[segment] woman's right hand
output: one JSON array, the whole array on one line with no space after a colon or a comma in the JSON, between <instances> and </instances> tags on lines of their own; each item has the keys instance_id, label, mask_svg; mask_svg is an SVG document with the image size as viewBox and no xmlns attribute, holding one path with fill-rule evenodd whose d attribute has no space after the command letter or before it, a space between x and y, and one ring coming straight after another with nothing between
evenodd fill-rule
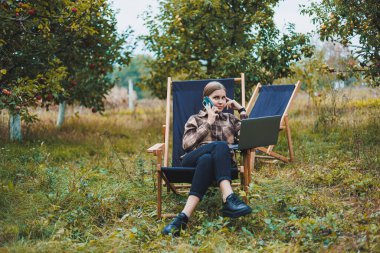
<instances>
[{"instance_id":1,"label":"woman's right hand","mask_svg":"<svg viewBox=\"0 0 380 253\"><path fill-rule=\"evenodd\" d=\"M211 125L214 123L218 112L218 110L215 106L211 107L210 105L207 105L205 106L208 116L207 122Z\"/></svg>"}]
</instances>

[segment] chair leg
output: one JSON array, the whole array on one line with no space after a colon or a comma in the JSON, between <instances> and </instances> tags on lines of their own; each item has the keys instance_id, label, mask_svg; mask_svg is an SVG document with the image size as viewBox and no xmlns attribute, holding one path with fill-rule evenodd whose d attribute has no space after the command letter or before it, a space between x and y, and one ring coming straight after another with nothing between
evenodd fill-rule
<instances>
[{"instance_id":1,"label":"chair leg","mask_svg":"<svg viewBox=\"0 0 380 253\"><path fill-rule=\"evenodd\" d=\"M288 118L287 115L284 119L286 127L286 132L288 144L289 150L289 155L290 159L289 160L290 162L294 161L294 155L292 143L290 127L289 126Z\"/></svg>"},{"instance_id":2,"label":"chair leg","mask_svg":"<svg viewBox=\"0 0 380 253\"><path fill-rule=\"evenodd\" d=\"M249 185L251 180L250 181L251 171L252 155L252 150L248 150L247 153L247 159L246 157L247 161L246 167L247 171L247 185Z\"/></svg>"},{"instance_id":3,"label":"chair leg","mask_svg":"<svg viewBox=\"0 0 380 253\"><path fill-rule=\"evenodd\" d=\"M161 171L159 170L157 170L157 215L158 219L161 219L162 217L162 180Z\"/></svg>"},{"instance_id":4,"label":"chair leg","mask_svg":"<svg viewBox=\"0 0 380 253\"><path fill-rule=\"evenodd\" d=\"M243 162L244 166L240 166L239 172L240 174L240 189L246 193L247 176L246 178L247 171L246 162L245 163L246 158L243 159L244 163ZM244 195L243 199L246 204L247 202L247 197L245 196Z\"/></svg>"},{"instance_id":5,"label":"chair leg","mask_svg":"<svg viewBox=\"0 0 380 253\"><path fill-rule=\"evenodd\" d=\"M249 202L248 199L248 174L249 174L247 169L245 167L245 173L244 188L245 195L243 199L246 204L250 203Z\"/></svg>"},{"instance_id":6,"label":"chair leg","mask_svg":"<svg viewBox=\"0 0 380 253\"><path fill-rule=\"evenodd\" d=\"M249 180L250 175L250 171L251 155L251 150L247 150L246 153L244 161L244 187L243 189L245 193L244 199L243 197L244 202L248 204L248 194L249 184L250 178Z\"/></svg>"},{"instance_id":7,"label":"chair leg","mask_svg":"<svg viewBox=\"0 0 380 253\"><path fill-rule=\"evenodd\" d=\"M239 172L240 176L240 189L243 190L244 190L244 166L240 166Z\"/></svg>"},{"instance_id":8,"label":"chair leg","mask_svg":"<svg viewBox=\"0 0 380 253\"><path fill-rule=\"evenodd\" d=\"M250 168L249 179L249 183L251 183L253 174L253 171L255 167L255 162L256 156L255 158L256 154L256 149L253 149L252 153L251 151L250 164Z\"/></svg>"}]
</instances>

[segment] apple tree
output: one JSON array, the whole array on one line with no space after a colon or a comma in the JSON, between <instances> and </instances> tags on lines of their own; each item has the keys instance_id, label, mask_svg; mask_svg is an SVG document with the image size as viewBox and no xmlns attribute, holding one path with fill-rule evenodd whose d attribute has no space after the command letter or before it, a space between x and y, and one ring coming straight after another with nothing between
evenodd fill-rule
<instances>
[{"instance_id":1,"label":"apple tree","mask_svg":"<svg viewBox=\"0 0 380 253\"><path fill-rule=\"evenodd\" d=\"M96 1L90 9L86 4L78 6L75 14L79 15L86 12L86 19L81 19L75 29L68 30L63 33L58 44L62 47L58 49L57 56L62 60L67 69L69 76L62 84L65 89L65 93L60 93L55 101L60 103L65 102L72 103L77 102L86 107L92 108L92 112L103 111L104 109L103 99L108 91L113 87L114 83L111 79L108 74L112 72L115 64L122 66L129 63L134 44L126 44L127 39L132 35L129 29L120 35L117 33L116 24L114 13L109 7L107 1ZM83 27L88 28L87 32L83 33Z\"/></svg>"},{"instance_id":2,"label":"apple tree","mask_svg":"<svg viewBox=\"0 0 380 253\"><path fill-rule=\"evenodd\" d=\"M41 1L33 1L33 4L19 1L1 1L0 6L0 18L2 26L0 33L0 97L0 109L8 109L10 113L10 138L21 140L20 123L20 115L27 121L35 120L35 116L31 116L28 110L30 106L36 106L39 100L43 100L48 102L53 100L53 94L64 90L59 83L67 76L66 69L59 58L55 57L52 39L48 37L49 33L44 24L49 23L49 19L45 18L48 12L46 6L43 6ZM56 10L60 9L58 5Z\"/></svg>"},{"instance_id":3,"label":"apple tree","mask_svg":"<svg viewBox=\"0 0 380 253\"><path fill-rule=\"evenodd\" d=\"M213 0L209 1L201 0L188 1L184 0L160 0L158 14L153 14L149 11L145 12L144 19L149 30L149 35L142 37L148 49L154 53L154 59L148 64L152 70L151 75L146 78L145 82L155 95L161 98L165 97L166 77L170 77L185 79L232 77L237 76L242 72L246 73L248 89L258 82L270 83L277 78L287 76L291 73L290 63L299 60L305 55L310 56L312 52L308 36L294 32L294 25L289 25L286 33L282 34L276 27L273 20L274 12L273 8L280 0L254 0L250 1L240 0Z\"/></svg>"},{"instance_id":4,"label":"apple tree","mask_svg":"<svg viewBox=\"0 0 380 253\"><path fill-rule=\"evenodd\" d=\"M29 111L29 107L38 106L49 108L50 104L55 104L65 100L78 101L85 106L102 110L102 99L104 95L113 85L107 77L107 73L111 72L113 62L123 64L128 62L131 49L126 49L122 52L123 43L130 34L118 35L116 31L114 13L108 5L106 0L80 1L67 0L61 1L49 1L45 0L27 1L0 0L0 18L2 25L0 33L0 109L8 109L12 119L13 115L21 115L24 120L28 122L37 119Z\"/></svg>"},{"instance_id":5,"label":"apple tree","mask_svg":"<svg viewBox=\"0 0 380 253\"><path fill-rule=\"evenodd\" d=\"M380 5L379 1L375 0L360 1L352 0L323 0L317 3L311 3L310 6L303 6L302 12L311 16L313 23L317 25L317 29L322 41L329 41L338 42L345 46L349 47L359 64L352 66L353 71L362 72L370 84L376 86L380 86L380 46L379 42L380 38L379 13Z\"/></svg>"}]
</instances>

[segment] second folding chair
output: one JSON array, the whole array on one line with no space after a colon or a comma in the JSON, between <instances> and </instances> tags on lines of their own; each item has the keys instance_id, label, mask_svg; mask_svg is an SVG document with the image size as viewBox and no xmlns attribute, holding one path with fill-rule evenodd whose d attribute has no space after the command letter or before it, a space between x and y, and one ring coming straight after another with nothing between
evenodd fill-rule
<instances>
[{"instance_id":1,"label":"second folding chair","mask_svg":"<svg viewBox=\"0 0 380 253\"><path fill-rule=\"evenodd\" d=\"M278 159L284 162L290 162L294 160L294 155L288 116L289 109L300 87L300 80L296 84L280 85L264 85L258 84L255 89L251 98L247 106L247 113L250 118L254 118L278 115L282 116L279 130L285 130L287 140L289 157L286 156L273 151L274 145L267 147L260 147L255 149L265 153L265 155L255 155L256 158Z\"/></svg>"}]
</instances>

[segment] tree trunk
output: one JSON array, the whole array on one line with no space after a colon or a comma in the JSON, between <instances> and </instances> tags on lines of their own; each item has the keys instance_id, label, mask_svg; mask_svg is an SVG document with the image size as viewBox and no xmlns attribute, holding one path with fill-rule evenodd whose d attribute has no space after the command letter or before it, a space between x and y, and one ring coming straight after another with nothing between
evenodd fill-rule
<instances>
[{"instance_id":1,"label":"tree trunk","mask_svg":"<svg viewBox=\"0 0 380 253\"><path fill-rule=\"evenodd\" d=\"M18 114L10 113L9 124L10 136L10 140L13 141L17 141L21 142L22 141L21 124L21 119L20 114Z\"/></svg>"},{"instance_id":2,"label":"tree trunk","mask_svg":"<svg viewBox=\"0 0 380 253\"><path fill-rule=\"evenodd\" d=\"M128 96L129 100L128 98L129 105L129 109L133 111L134 109L134 96L133 83L131 79L129 79L129 89L128 91L129 97Z\"/></svg>"},{"instance_id":3,"label":"tree trunk","mask_svg":"<svg viewBox=\"0 0 380 253\"><path fill-rule=\"evenodd\" d=\"M57 120L57 125L56 123L57 128L61 128L64 122L65 117L66 101L64 101L59 104L59 108Z\"/></svg>"},{"instance_id":4,"label":"tree trunk","mask_svg":"<svg viewBox=\"0 0 380 253\"><path fill-rule=\"evenodd\" d=\"M4 117L5 119L5 115L4 110L1 110L1 122L3 125L5 121Z\"/></svg>"}]
</instances>

